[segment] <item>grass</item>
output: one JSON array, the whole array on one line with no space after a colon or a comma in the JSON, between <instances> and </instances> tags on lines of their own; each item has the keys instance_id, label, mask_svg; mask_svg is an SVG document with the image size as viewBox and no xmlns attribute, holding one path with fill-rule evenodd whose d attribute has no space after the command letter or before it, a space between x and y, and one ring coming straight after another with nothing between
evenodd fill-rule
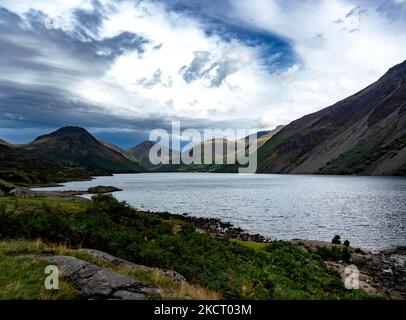
<instances>
[{"instance_id":1,"label":"grass","mask_svg":"<svg viewBox=\"0 0 406 320\"><path fill-rule=\"evenodd\" d=\"M49 208L55 210L59 210L77 212L85 212L85 211L89 204L85 201L75 201L67 199L37 198L22 198L6 197L2 197L0 200L0 205L6 210L14 210L15 214L22 213L33 210L41 208Z\"/></svg>"},{"instance_id":2,"label":"grass","mask_svg":"<svg viewBox=\"0 0 406 320\"><path fill-rule=\"evenodd\" d=\"M46 267L49 263L34 258L29 256L25 256L25 254L35 252L40 253L39 244L34 242L29 244L25 242L14 241L12 242L0 242L0 300L65 300L80 299L80 294L70 284L62 279L59 280L60 290L49 290L45 289L44 284L47 275L44 272Z\"/></svg>"},{"instance_id":3,"label":"grass","mask_svg":"<svg viewBox=\"0 0 406 320\"><path fill-rule=\"evenodd\" d=\"M269 244L265 243L261 243L255 242L245 241L234 239L231 240L238 244L254 250L258 252L264 252Z\"/></svg>"},{"instance_id":4,"label":"grass","mask_svg":"<svg viewBox=\"0 0 406 320\"><path fill-rule=\"evenodd\" d=\"M185 277L191 287L180 287L157 274L148 273L138 268L122 268L116 270L143 280L147 283L163 286L166 298L205 297L231 299L367 299L367 295L360 291L349 291L345 289L339 275L327 266L320 255L310 252L300 245L282 241L265 244L247 243L196 232L195 227L189 223L180 223L157 214L138 211L110 196L98 196L90 203L56 202L40 199L17 201L13 199L3 199L0 205L0 239L42 239L48 244L57 242L58 246L42 247L41 243L32 245L29 250L54 251L56 255L61 249L67 254L76 255L80 254L82 259L92 259L74 250L83 247L104 251L121 258L142 265L177 271ZM118 266L108 266L114 269Z\"/></svg>"}]
</instances>

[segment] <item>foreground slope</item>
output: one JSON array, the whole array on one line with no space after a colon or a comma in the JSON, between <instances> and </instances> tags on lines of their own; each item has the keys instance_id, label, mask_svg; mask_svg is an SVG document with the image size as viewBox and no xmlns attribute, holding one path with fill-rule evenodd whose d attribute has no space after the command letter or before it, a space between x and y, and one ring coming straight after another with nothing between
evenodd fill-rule
<instances>
[{"instance_id":1,"label":"foreground slope","mask_svg":"<svg viewBox=\"0 0 406 320\"><path fill-rule=\"evenodd\" d=\"M358 93L327 108L299 119L284 128L264 145L259 151L259 164L258 173L284 173L309 174L313 173L336 174L395 175L406 175L406 61L389 70L381 79Z\"/></svg>"}]
</instances>

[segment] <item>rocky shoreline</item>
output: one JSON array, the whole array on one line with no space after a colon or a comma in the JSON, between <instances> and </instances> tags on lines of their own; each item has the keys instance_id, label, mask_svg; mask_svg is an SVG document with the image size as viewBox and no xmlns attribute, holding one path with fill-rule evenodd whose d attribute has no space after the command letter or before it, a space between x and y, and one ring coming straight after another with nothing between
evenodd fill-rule
<instances>
[{"instance_id":1,"label":"rocky shoreline","mask_svg":"<svg viewBox=\"0 0 406 320\"><path fill-rule=\"evenodd\" d=\"M208 218L191 216L187 214L174 214L166 212L162 215L166 215L176 219L191 223L197 228L201 231L207 233L222 237L227 237L243 241L247 241L261 243L268 243L272 242L272 239L259 234L252 234L246 231L239 227L235 227L229 222L225 222L219 219L215 218Z\"/></svg>"},{"instance_id":2,"label":"rocky shoreline","mask_svg":"<svg viewBox=\"0 0 406 320\"><path fill-rule=\"evenodd\" d=\"M9 191L9 195L13 196L17 198L49 198L74 200L83 201L87 201L89 200L81 196L85 195L98 194L103 194L117 192L122 190L118 188L111 186L96 186L89 189L85 191L77 191L73 190L65 191L35 191L30 188L24 187L17 187ZM0 193L0 197L7 195L3 192L4 193Z\"/></svg>"}]
</instances>

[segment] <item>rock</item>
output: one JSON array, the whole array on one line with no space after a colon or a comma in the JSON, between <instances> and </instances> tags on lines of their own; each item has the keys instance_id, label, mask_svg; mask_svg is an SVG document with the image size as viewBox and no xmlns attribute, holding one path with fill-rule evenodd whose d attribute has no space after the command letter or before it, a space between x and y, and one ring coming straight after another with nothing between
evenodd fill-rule
<instances>
[{"instance_id":1,"label":"rock","mask_svg":"<svg viewBox=\"0 0 406 320\"><path fill-rule=\"evenodd\" d=\"M123 290L119 290L113 294L113 298L115 298L123 300L146 300L146 298L144 294L136 293L128 291Z\"/></svg>"},{"instance_id":2,"label":"rock","mask_svg":"<svg viewBox=\"0 0 406 320\"><path fill-rule=\"evenodd\" d=\"M97 194L110 193L119 191L123 191L122 190L113 186L95 186L97 187L92 187L87 190L89 194Z\"/></svg>"},{"instance_id":3,"label":"rock","mask_svg":"<svg viewBox=\"0 0 406 320\"><path fill-rule=\"evenodd\" d=\"M10 191L10 194L18 198L32 198L36 197L36 193L28 188L20 187L18 187Z\"/></svg>"},{"instance_id":4,"label":"rock","mask_svg":"<svg viewBox=\"0 0 406 320\"><path fill-rule=\"evenodd\" d=\"M118 273L110 269L100 267L82 260L69 256L40 256L40 258L58 266L60 269L61 276L71 281L74 287L81 291L84 297L88 299L117 299L140 300L147 300L148 296L142 290L150 287L132 278Z\"/></svg>"},{"instance_id":5,"label":"rock","mask_svg":"<svg viewBox=\"0 0 406 320\"><path fill-rule=\"evenodd\" d=\"M104 252L98 250L90 249L83 249L81 250L92 256L98 260L111 264L115 266L121 266L133 268L150 272L155 272L167 277L177 282L182 283L186 282L185 278L180 274L176 272L171 270L167 270L156 268L148 267L130 262L116 257ZM154 294L158 294L156 291Z\"/></svg>"},{"instance_id":6,"label":"rock","mask_svg":"<svg viewBox=\"0 0 406 320\"><path fill-rule=\"evenodd\" d=\"M238 227L233 227L232 223L220 221L220 219L212 218L195 217L186 215L173 214L165 213L166 215L180 219L191 223L197 227L199 232L203 231L209 233L219 236L232 238L237 239L244 241L249 241L261 243L268 243L272 242L272 239L258 234L250 234L246 232L242 229Z\"/></svg>"},{"instance_id":7,"label":"rock","mask_svg":"<svg viewBox=\"0 0 406 320\"><path fill-rule=\"evenodd\" d=\"M406 247L397 247L379 251L375 250L367 254L353 254L351 258L351 262L356 265L373 279L373 283L383 291L387 290L390 294L392 296L397 299L400 297L395 295L399 293L405 300L406 298Z\"/></svg>"}]
</instances>

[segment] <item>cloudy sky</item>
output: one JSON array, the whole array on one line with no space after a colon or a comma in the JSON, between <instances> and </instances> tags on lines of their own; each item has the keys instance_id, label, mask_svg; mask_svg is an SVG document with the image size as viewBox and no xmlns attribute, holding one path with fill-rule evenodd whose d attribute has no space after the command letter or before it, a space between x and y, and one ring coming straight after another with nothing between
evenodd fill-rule
<instances>
[{"instance_id":1,"label":"cloudy sky","mask_svg":"<svg viewBox=\"0 0 406 320\"><path fill-rule=\"evenodd\" d=\"M122 146L129 146L146 138L152 129L168 127L172 120L181 120L184 128L224 128L269 129L325 107L354 93L378 79L391 67L406 59L406 0L146 0L142 1L100 0L0 0L0 137L16 143L27 142L36 136L65 125L79 125L87 128L99 138L109 140Z\"/></svg>"}]
</instances>

